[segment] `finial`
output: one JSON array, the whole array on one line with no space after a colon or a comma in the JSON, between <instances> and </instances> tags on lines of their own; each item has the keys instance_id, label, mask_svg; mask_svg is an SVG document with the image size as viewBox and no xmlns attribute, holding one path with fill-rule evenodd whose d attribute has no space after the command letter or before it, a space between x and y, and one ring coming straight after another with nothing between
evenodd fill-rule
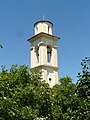
<instances>
[{"instance_id":1,"label":"finial","mask_svg":"<svg viewBox=\"0 0 90 120\"><path fill-rule=\"evenodd\" d=\"M43 21L45 17L43 14Z\"/></svg>"}]
</instances>

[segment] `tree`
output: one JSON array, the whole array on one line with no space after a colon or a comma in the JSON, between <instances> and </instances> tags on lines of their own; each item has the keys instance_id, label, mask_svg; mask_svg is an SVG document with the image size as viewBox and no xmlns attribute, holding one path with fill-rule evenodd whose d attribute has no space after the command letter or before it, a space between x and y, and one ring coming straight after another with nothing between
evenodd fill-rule
<instances>
[{"instance_id":1,"label":"tree","mask_svg":"<svg viewBox=\"0 0 90 120\"><path fill-rule=\"evenodd\" d=\"M51 111L50 94L50 90L49 85L44 82L45 81L41 82L41 71L40 71L37 69L32 70L31 73L26 65L21 66L13 65L9 71L4 68L3 66L2 71L0 74L0 119L7 120L32 120L36 118L40 118L44 117L45 118L49 118Z\"/></svg>"},{"instance_id":2,"label":"tree","mask_svg":"<svg viewBox=\"0 0 90 120\"><path fill-rule=\"evenodd\" d=\"M46 120L89 120L90 118L90 102L90 58L86 58L81 62L82 68L82 73L78 73L78 80L77 84L73 84L72 82L72 78L68 76L67 76L60 78L60 84L55 85L53 88L50 88L48 84L43 81L42 82L42 77L41 73L43 73L38 69L33 69L30 71L28 67L25 65L20 66L16 65L12 65L12 67L8 70L4 68L6 67L2 67L2 71L0 73L0 120L36 120L42 118Z\"/></svg>"},{"instance_id":3,"label":"tree","mask_svg":"<svg viewBox=\"0 0 90 120\"><path fill-rule=\"evenodd\" d=\"M73 102L73 98L75 94L75 90L76 88L75 84L72 83L72 79L69 77L67 76L62 78L61 77L60 82L62 84L54 86L52 92L53 92L54 102L52 107L53 111L52 114L53 112L53 120L70 120L70 113L72 110Z\"/></svg>"},{"instance_id":4,"label":"tree","mask_svg":"<svg viewBox=\"0 0 90 120\"><path fill-rule=\"evenodd\" d=\"M78 96L79 105L78 106L74 114L75 114L74 117L75 115L75 119L80 120L90 120L90 56L88 59L87 56L84 60L83 59L81 63L82 67L82 74L78 73L78 77L79 79L77 83L77 89L76 93Z\"/></svg>"},{"instance_id":5,"label":"tree","mask_svg":"<svg viewBox=\"0 0 90 120\"><path fill-rule=\"evenodd\" d=\"M80 96L82 100L87 100L87 102L90 98L90 58L87 58L87 56L84 60L83 59L81 63L82 67L82 74L78 73L78 77L79 79L77 83L77 90L79 91L77 91L79 95L79 98Z\"/></svg>"},{"instance_id":6,"label":"tree","mask_svg":"<svg viewBox=\"0 0 90 120\"><path fill-rule=\"evenodd\" d=\"M0 48L4 48L3 47L0 43Z\"/></svg>"}]
</instances>

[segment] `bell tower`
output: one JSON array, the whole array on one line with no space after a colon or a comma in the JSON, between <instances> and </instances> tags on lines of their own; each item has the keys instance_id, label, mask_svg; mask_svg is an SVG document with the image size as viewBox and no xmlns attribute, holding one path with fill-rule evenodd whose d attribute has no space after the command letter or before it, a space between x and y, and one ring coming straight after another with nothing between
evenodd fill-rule
<instances>
[{"instance_id":1,"label":"bell tower","mask_svg":"<svg viewBox=\"0 0 90 120\"><path fill-rule=\"evenodd\" d=\"M31 44L31 50L30 48L31 54L31 69L35 68L36 67L37 67L42 70L42 76L43 80L45 80L48 84L49 82L50 87L52 87L56 84L58 84L58 62L57 47L57 41L61 38L54 36L53 35L53 23L49 21L43 20L42 21L38 21L34 24L34 28L35 34L33 37L28 39L28 40Z\"/></svg>"}]
</instances>

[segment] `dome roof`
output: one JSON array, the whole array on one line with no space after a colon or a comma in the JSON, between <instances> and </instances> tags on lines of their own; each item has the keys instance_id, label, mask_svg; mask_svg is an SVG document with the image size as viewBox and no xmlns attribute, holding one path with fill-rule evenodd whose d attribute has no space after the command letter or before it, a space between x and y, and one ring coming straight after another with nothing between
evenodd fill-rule
<instances>
[{"instance_id":1,"label":"dome roof","mask_svg":"<svg viewBox=\"0 0 90 120\"><path fill-rule=\"evenodd\" d=\"M40 20L42 21L38 21L34 23L34 27L37 25L35 24L42 23L46 23L44 22L50 23L53 27L53 23L47 20Z\"/></svg>"}]
</instances>

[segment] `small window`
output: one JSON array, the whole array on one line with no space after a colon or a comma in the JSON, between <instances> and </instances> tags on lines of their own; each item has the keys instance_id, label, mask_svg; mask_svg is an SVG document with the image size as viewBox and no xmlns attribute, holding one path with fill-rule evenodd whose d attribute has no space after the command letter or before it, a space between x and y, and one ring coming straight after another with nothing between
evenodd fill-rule
<instances>
[{"instance_id":1,"label":"small window","mask_svg":"<svg viewBox=\"0 0 90 120\"><path fill-rule=\"evenodd\" d=\"M51 78L49 78L50 83L51 82Z\"/></svg>"},{"instance_id":2,"label":"small window","mask_svg":"<svg viewBox=\"0 0 90 120\"><path fill-rule=\"evenodd\" d=\"M49 82L51 85L51 78L49 78Z\"/></svg>"},{"instance_id":3,"label":"small window","mask_svg":"<svg viewBox=\"0 0 90 120\"><path fill-rule=\"evenodd\" d=\"M48 32L49 34L50 27L48 25Z\"/></svg>"},{"instance_id":4,"label":"small window","mask_svg":"<svg viewBox=\"0 0 90 120\"><path fill-rule=\"evenodd\" d=\"M38 27L36 27L36 33L38 33Z\"/></svg>"},{"instance_id":5,"label":"small window","mask_svg":"<svg viewBox=\"0 0 90 120\"><path fill-rule=\"evenodd\" d=\"M47 60L50 64L51 58L51 47L49 46L47 46Z\"/></svg>"}]
</instances>

